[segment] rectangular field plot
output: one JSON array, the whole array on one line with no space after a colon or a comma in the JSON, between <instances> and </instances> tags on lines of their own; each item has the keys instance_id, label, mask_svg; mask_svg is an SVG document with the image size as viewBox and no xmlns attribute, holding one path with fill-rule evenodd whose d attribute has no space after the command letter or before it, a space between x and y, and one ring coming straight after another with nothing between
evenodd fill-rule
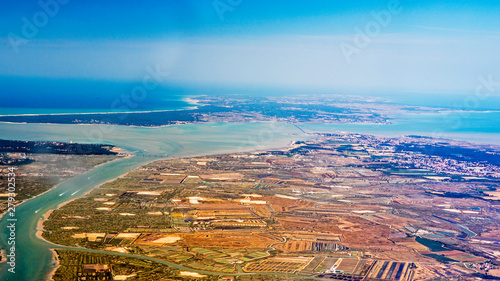
<instances>
[{"instance_id":1,"label":"rectangular field plot","mask_svg":"<svg viewBox=\"0 0 500 281\"><path fill-rule=\"evenodd\" d=\"M315 271L318 271L323 272L331 269L334 264L338 261L338 258L333 258L327 257L329 258L325 258L320 264L320 265L316 267Z\"/></svg>"},{"instance_id":2,"label":"rectangular field plot","mask_svg":"<svg viewBox=\"0 0 500 281\"><path fill-rule=\"evenodd\" d=\"M245 266L244 270L248 272L269 272L290 273L294 273L302 270L313 258L311 257L283 257L279 258L273 258L251 263Z\"/></svg>"},{"instance_id":3,"label":"rectangular field plot","mask_svg":"<svg viewBox=\"0 0 500 281\"><path fill-rule=\"evenodd\" d=\"M406 280L408 274L409 268L409 264L404 262L380 261L376 261L374 265L368 274L368 278L371 278L387 280Z\"/></svg>"},{"instance_id":4,"label":"rectangular field plot","mask_svg":"<svg viewBox=\"0 0 500 281\"><path fill-rule=\"evenodd\" d=\"M335 266L336 271L339 271L343 273L349 274L353 274L357 265L359 261L358 259L348 258L342 258L335 264L336 268Z\"/></svg>"}]
</instances>

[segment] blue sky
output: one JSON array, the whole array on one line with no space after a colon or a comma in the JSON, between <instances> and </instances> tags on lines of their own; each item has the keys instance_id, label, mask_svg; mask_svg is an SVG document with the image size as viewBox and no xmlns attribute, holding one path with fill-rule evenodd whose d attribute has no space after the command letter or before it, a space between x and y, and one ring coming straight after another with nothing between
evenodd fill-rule
<instances>
[{"instance_id":1,"label":"blue sky","mask_svg":"<svg viewBox=\"0 0 500 281\"><path fill-rule=\"evenodd\" d=\"M183 85L207 85L219 87L261 87L332 91L373 91L453 93L473 91L478 83L478 77L492 75L500 81L500 3L495 1L435 1L413 0L331 1L194 0L172 1L115 1L41 0L40 3L52 3L46 12L37 1L19 1L7 0L0 12L0 77L34 77L112 80L141 80L148 66L158 67L169 74L167 83ZM33 24L35 31L26 27Z\"/></svg>"}]
</instances>

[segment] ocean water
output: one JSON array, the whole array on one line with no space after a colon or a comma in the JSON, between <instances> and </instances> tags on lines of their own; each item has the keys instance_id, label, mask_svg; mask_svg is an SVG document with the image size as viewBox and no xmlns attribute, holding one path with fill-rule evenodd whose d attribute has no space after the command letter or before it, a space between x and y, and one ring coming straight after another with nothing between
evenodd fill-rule
<instances>
[{"instance_id":1,"label":"ocean water","mask_svg":"<svg viewBox=\"0 0 500 281\"><path fill-rule=\"evenodd\" d=\"M165 85L157 85L149 90L143 91L142 82L133 82L123 81L119 82L70 79L15 78L0 78L0 96L3 100L0 104L0 115L37 114L75 113L119 112L142 111L175 110L194 106L185 100L188 90L178 87L172 87Z\"/></svg>"},{"instance_id":2,"label":"ocean water","mask_svg":"<svg viewBox=\"0 0 500 281\"><path fill-rule=\"evenodd\" d=\"M396 92L390 93L364 94L361 96L371 96L371 95L382 98L392 103L403 105L425 106L430 107L440 107L452 110L459 110L474 111L478 110L482 111L493 110L500 110L500 96L497 94L486 94L483 96L478 96L472 91L469 93L460 93L454 94L450 93L446 94L424 93L400 93Z\"/></svg>"},{"instance_id":3,"label":"ocean water","mask_svg":"<svg viewBox=\"0 0 500 281\"><path fill-rule=\"evenodd\" d=\"M185 108L193 106L185 99L194 95L219 95L236 94L260 96L277 96L318 94L322 95L335 94L355 95L367 97L378 97L389 103L404 105L424 106L445 108L449 110L483 111L488 110L500 110L500 95L491 95L484 97L476 97L474 93L446 94L413 93L397 92L369 93L354 93L330 91L318 91L288 90L276 88L253 88L221 87L171 84L165 83L154 85L152 89L141 92L134 90L143 86L142 81L106 81L83 79L60 79L36 78L0 77L0 115L33 114L78 113L172 110Z\"/></svg>"},{"instance_id":4,"label":"ocean water","mask_svg":"<svg viewBox=\"0 0 500 281\"><path fill-rule=\"evenodd\" d=\"M445 138L454 139L486 144L493 144L500 145L500 112L494 111L474 112L452 111L446 111L441 113L425 114L400 114L391 116L391 124L328 124L306 123L300 125L307 132L328 132L332 133L339 132L349 132L391 137L397 137L407 135L416 135L440 138Z\"/></svg>"}]
</instances>

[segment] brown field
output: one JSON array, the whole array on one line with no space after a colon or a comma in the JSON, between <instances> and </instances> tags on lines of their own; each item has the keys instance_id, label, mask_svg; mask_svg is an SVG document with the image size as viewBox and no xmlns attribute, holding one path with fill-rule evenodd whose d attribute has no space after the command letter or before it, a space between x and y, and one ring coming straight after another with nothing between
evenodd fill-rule
<instances>
[{"instance_id":1,"label":"brown field","mask_svg":"<svg viewBox=\"0 0 500 281\"><path fill-rule=\"evenodd\" d=\"M302 270L308 272L313 272L326 258L322 256L317 256Z\"/></svg>"},{"instance_id":2,"label":"brown field","mask_svg":"<svg viewBox=\"0 0 500 281\"><path fill-rule=\"evenodd\" d=\"M255 234L233 233L219 233L219 234L211 232L210 234L194 234L186 236L184 240L186 246L216 247L231 248L246 247L259 248L263 248L267 247L271 243L279 242L279 240L275 240Z\"/></svg>"},{"instance_id":3,"label":"brown field","mask_svg":"<svg viewBox=\"0 0 500 281\"><path fill-rule=\"evenodd\" d=\"M293 252L306 251L310 250L312 242L312 241L291 240L290 240L286 242L288 243L283 244L279 244L275 247L286 252Z\"/></svg>"},{"instance_id":4,"label":"brown field","mask_svg":"<svg viewBox=\"0 0 500 281\"><path fill-rule=\"evenodd\" d=\"M145 234L138 239L134 244L137 245L148 246L177 245L187 247L206 247L229 248L243 248L247 247L258 248L265 248L270 244L280 241L279 238L268 235L260 235L260 233L256 233L232 232L228 231L220 232L212 231L204 233L200 232L196 233L179 233L173 234L151 233Z\"/></svg>"},{"instance_id":5,"label":"brown field","mask_svg":"<svg viewBox=\"0 0 500 281\"><path fill-rule=\"evenodd\" d=\"M396 244L411 248L417 251L421 251L419 252L425 251L429 251L429 248L417 242L416 242L414 238L410 239L412 240L404 239L408 241L396 241L395 240Z\"/></svg>"},{"instance_id":6,"label":"brown field","mask_svg":"<svg viewBox=\"0 0 500 281\"><path fill-rule=\"evenodd\" d=\"M142 235L139 239L136 240L134 244L136 245L149 246L160 246L166 244L173 244L177 242L177 241L181 239L181 236L176 234L170 235L172 234L150 233Z\"/></svg>"},{"instance_id":7,"label":"brown field","mask_svg":"<svg viewBox=\"0 0 500 281\"><path fill-rule=\"evenodd\" d=\"M336 223L332 222L332 220L313 218L303 216L293 215L289 215L285 216L280 216L276 217L279 223L279 228L285 230L288 232L308 230L311 231L328 233L333 235L342 233Z\"/></svg>"},{"instance_id":8,"label":"brown field","mask_svg":"<svg viewBox=\"0 0 500 281\"><path fill-rule=\"evenodd\" d=\"M484 193L490 196L488 197L484 197L485 199L494 200L500 200L500 191L497 191L493 192L486 192Z\"/></svg>"},{"instance_id":9,"label":"brown field","mask_svg":"<svg viewBox=\"0 0 500 281\"><path fill-rule=\"evenodd\" d=\"M500 229L494 229L489 231L481 233L481 235L479 236L486 238L498 239L499 236L500 238Z\"/></svg>"},{"instance_id":10,"label":"brown field","mask_svg":"<svg viewBox=\"0 0 500 281\"><path fill-rule=\"evenodd\" d=\"M314 257L277 257L247 264L243 269L247 272L271 272L290 273L294 273L302 270Z\"/></svg>"},{"instance_id":11,"label":"brown field","mask_svg":"<svg viewBox=\"0 0 500 281\"><path fill-rule=\"evenodd\" d=\"M258 205L253 208L253 211L258 215L262 217L266 217L267 218L271 216L271 211L266 205L262 206L263 205Z\"/></svg>"},{"instance_id":12,"label":"brown field","mask_svg":"<svg viewBox=\"0 0 500 281\"><path fill-rule=\"evenodd\" d=\"M187 176L188 175L180 174L172 174L163 173L159 174L153 174L149 175L143 179L142 180L141 182L144 183L165 184L178 184L182 183Z\"/></svg>"},{"instance_id":13,"label":"brown field","mask_svg":"<svg viewBox=\"0 0 500 281\"><path fill-rule=\"evenodd\" d=\"M380 259L397 261L405 260L403 261L424 262L435 262L435 260L431 258L424 256L421 255L410 249L406 248L398 248L402 250L400 251L389 250L378 252L373 252L373 256L378 259Z\"/></svg>"},{"instance_id":14,"label":"brown field","mask_svg":"<svg viewBox=\"0 0 500 281\"><path fill-rule=\"evenodd\" d=\"M318 204L310 201L299 199L291 199L283 198L275 196L263 196L262 198L258 198L259 200L263 200L267 201L267 204L271 206L271 208L275 210L276 211L290 211L290 210L306 208L314 207L314 206Z\"/></svg>"},{"instance_id":15,"label":"brown field","mask_svg":"<svg viewBox=\"0 0 500 281\"><path fill-rule=\"evenodd\" d=\"M235 180L239 180L243 179L244 175L240 173L216 173L212 174L207 174L199 175L200 178L204 180L213 180L220 181Z\"/></svg>"},{"instance_id":16,"label":"brown field","mask_svg":"<svg viewBox=\"0 0 500 281\"><path fill-rule=\"evenodd\" d=\"M475 271L473 271L457 265L453 265L447 266L438 263L432 264L425 264L415 263L416 267L413 271L413 280L427 280L438 277L443 276L450 275L460 275L469 274Z\"/></svg>"},{"instance_id":17,"label":"brown field","mask_svg":"<svg viewBox=\"0 0 500 281\"><path fill-rule=\"evenodd\" d=\"M467 261L468 262L482 262L486 261L486 259L472 255L461 251L454 250L452 251L442 251L438 254L443 255L449 258L463 262Z\"/></svg>"},{"instance_id":18,"label":"brown field","mask_svg":"<svg viewBox=\"0 0 500 281\"><path fill-rule=\"evenodd\" d=\"M490 269L489 274L493 276L500 277L500 269L494 269L492 270L491 271Z\"/></svg>"},{"instance_id":19,"label":"brown field","mask_svg":"<svg viewBox=\"0 0 500 281\"><path fill-rule=\"evenodd\" d=\"M338 260L338 258L327 257L314 269L317 271L325 271L330 269Z\"/></svg>"},{"instance_id":20,"label":"brown field","mask_svg":"<svg viewBox=\"0 0 500 281\"><path fill-rule=\"evenodd\" d=\"M358 259L348 258L343 258L338 260L336 270L342 271L344 273L350 274L354 273L355 268L359 261Z\"/></svg>"}]
</instances>

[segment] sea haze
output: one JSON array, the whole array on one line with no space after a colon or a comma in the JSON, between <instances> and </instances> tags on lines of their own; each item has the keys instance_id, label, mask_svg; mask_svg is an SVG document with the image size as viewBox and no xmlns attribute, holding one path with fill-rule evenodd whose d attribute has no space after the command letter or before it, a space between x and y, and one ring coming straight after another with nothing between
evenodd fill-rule
<instances>
[{"instance_id":1,"label":"sea haze","mask_svg":"<svg viewBox=\"0 0 500 281\"><path fill-rule=\"evenodd\" d=\"M184 99L196 95L227 95L236 94L257 96L320 95L349 95L367 97L376 97L385 102L413 106L423 106L443 108L450 110L481 111L500 111L500 96L492 95L481 97L475 97L473 90L469 93L445 94L394 92L364 92L301 90L296 89L292 90L277 88L223 87L192 85L160 84L152 90L146 91L145 99L138 101L131 98L133 90L137 86L141 87L143 81L115 81L80 79L26 78L14 77L0 77L0 95L2 99L0 106L0 115L36 114L79 113L174 110L188 108L194 106Z\"/></svg>"},{"instance_id":2,"label":"sea haze","mask_svg":"<svg viewBox=\"0 0 500 281\"><path fill-rule=\"evenodd\" d=\"M187 93L181 88L158 86L152 90L147 91L144 99L139 100L131 98L134 87L142 87L142 82L118 81L120 82L88 80L67 79L21 78L1 78L0 83L0 94L3 98L0 107L0 115L35 114L79 113L114 112L143 111L174 110L192 107L193 105L183 100Z\"/></svg>"}]
</instances>

